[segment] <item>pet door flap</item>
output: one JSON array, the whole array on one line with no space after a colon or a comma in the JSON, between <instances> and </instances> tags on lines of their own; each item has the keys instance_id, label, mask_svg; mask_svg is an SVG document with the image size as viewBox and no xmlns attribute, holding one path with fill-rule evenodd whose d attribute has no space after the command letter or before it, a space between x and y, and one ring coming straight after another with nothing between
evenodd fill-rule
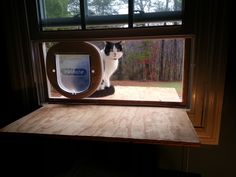
<instances>
[{"instance_id":1,"label":"pet door flap","mask_svg":"<svg viewBox=\"0 0 236 177\"><path fill-rule=\"evenodd\" d=\"M59 85L60 88L68 92L73 94L77 94L85 91L89 88L91 80L90 77L91 77L90 72L90 62L89 55L56 55L56 67L57 81Z\"/></svg>"}]
</instances>

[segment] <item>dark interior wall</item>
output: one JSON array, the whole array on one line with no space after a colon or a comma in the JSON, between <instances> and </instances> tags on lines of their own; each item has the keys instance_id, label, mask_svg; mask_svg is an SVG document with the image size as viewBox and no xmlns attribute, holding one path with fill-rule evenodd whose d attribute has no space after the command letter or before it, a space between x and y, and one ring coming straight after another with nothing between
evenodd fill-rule
<instances>
[{"instance_id":1,"label":"dark interior wall","mask_svg":"<svg viewBox=\"0 0 236 177\"><path fill-rule=\"evenodd\" d=\"M157 169L167 169L200 173L204 177L234 177L236 165L234 161L236 158L236 136L235 105L234 100L236 100L235 87L236 79L234 69L233 49L231 46L228 59L224 99L222 116L220 140L219 145L215 146L203 146L199 148L190 148L190 149L179 147L168 147L164 146L121 143L89 142L81 142L70 140L38 137L12 136L1 136L0 157L4 165L1 166L0 176L12 176L17 173L26 176L64 176L82 176L157 176ZM6 21L4 22L6 29L4 33L3 43L5 58L1 65L1 76L4 82L7 98L5 102L3 111L7 116L1 119L1 125L8 123L33 110L37 107L37 102L35 97L34 84L29 81L33 79L27 74L32 72L31 64L26 62L25 58L30 56L30 52L22 49L29 45L27 35L24 31L16 30L21 25L27 25L17 23L18 14L16 10L21 11L22 6L17 7L12 4L13 0L6 0L8 7L6 12L3 16ZM22 47L20 55L17 55L18 47ZM16 18L8 15L10 12L16 16ZM24 72L20 71L25 69L30 72ZM27 81L23 81L25 77Z\"/></svg>"},{"instance_id":2,"label":"dark interior wall","mask_svg":"<svg viewBox=\"0 0 236 177\"><path fill-rule=\"evenodd\" d=\"M2 51L1 59L2 59L0 68L1 70L2 86L1 90L5 98L3 102L4 107L1 108L3 115L8 115L0 117L0 127L1 127L17 119L38 108L38 104L35 83L34 84L32 61L32 56L30 48L30 42L27 24L26 20L26 14L24 6L24 1L6 0L1 1L1 7L3 7L1 11L2 27L2 35L1 39L2 45Z\"/></svg>"},{"instance_id":3,"label":"dark interior wall","mask_svg":"<svg viewBox=\"0 0 236 177\"><path fill-rule=\"evenodd\" d=\"M230 15L232 7L230 4L231 1L227 1L228 4L227 9L227 18L223 19L229 22L225 23L229 26L221 26L221 28L228 28L228 33L225 37L229 36L228 47L227 65L226 74L224 96L223 106L222 110L221 125L220 134L219 145L203 145L199 148L189 148L189 160L186 160L186 151L181 154L181 150L177 150L176 148L170 148L160 147L161 151L159 151L161 159L159 159L160 165L164 168L174 168L181 169L179 164L183 161L184 165L182 170L186 169L186 165L187 161L189 162L187 166L189 171L194 172L200 173L204 177L232 177L236 176L236 171L235 173L236 165L235 161L236 157L236 106L235 102L236 96L236 78L235 61L233 41L233 35L235 31L235 28L232 23L233 19ZM171 157L175 157L172 160ZM217 12L220 14L221 11ZM204 26L201 27L204 28Z\"/></svg>"},{"instance_id":4,"label":"dark interior wall","mask_svg":"<svg viewBox=\"0 0 236 177\"><path fill-rule=\"evenodd\" d=\"M204 176L209 177L218 177L223 176L228 177L232 177L236 175L235 168L236 170L236 162L235 164L236 154L236 106L235 102L236 98L236 87L235 59L233 50L233 39L230 37L229 54L227 67L225 87L223 107L222 113L221 124L221 128L219 144L218 146L204 146L200 148L190 150L190 163L189 165L191 170L201 172ZM230 34L233 34L233 27L231 24Z\"/></svg>"}]
</instances>

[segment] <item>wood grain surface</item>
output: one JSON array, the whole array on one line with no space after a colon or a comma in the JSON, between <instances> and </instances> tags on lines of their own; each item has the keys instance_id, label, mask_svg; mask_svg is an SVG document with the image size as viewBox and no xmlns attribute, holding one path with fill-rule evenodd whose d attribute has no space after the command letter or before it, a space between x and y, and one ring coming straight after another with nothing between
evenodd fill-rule
<instances>
[{"instance_id":1,"label":"wood grain surface","mask_svg":"<svg viewBox=\"0 0 236 177\"><path fill-rule=\"evenodd\" d=\"M199 140L190 120L189 119L185 110L174 108L147 107L123 106L77 105L48 104L39 109L4 127L0 131L1 132L28 133L32 134L55 135L59 136L62 135L79 138L87 139L117 141L125 141L137 143L143 143L166 144L186 146L197 146L200 144Z\"/></svg>"},{"instance_id":2,"label":"wood grain surface","mask_svg":"<svg viewBox=\"0 0 236 177\"><path fill-rule=\"evenodd\" d=\"M133 100L152 101L166 101L177 102L181 102L181 99L174 88L170 88L152 87L147 87L127 86L115 86L115 94L104 97L104 99L124 100Z\"/></svg>"},{"instance_id":3,"label":"wood grain surface","mask_svg":"<svg viewBox=\"0 0 236 177\"><path fill-rule=\"evenodd\" d=\"M120 86L116 85L115 88L115 93L111 95L97 98L97 100L98 99L123 100L130 100L149 101L157 101L176 102L181 102L182 100L179 96L175 88L158 87L154 87L134 86ZM51 94L51 97L54 98L66 98L57 92L53 91ZM96 99L96 98L92 98L92 99Z\"/></svg>"}]
</instances>

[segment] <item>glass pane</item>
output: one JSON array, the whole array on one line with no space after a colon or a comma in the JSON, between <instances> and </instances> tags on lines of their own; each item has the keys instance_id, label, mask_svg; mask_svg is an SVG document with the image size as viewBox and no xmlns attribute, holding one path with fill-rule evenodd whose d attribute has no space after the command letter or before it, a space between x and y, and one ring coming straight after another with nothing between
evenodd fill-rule
<instances>
[{"instance_id":1,"label":"glass pane","mask_svg":"<svg viewBox=\"0 0 236 177\"><path fill-rule=\"evenodd\" d=\"M134 27L158 26L160 26L181 25L182 23L181 17L182 13L182 0L134 0Z\"/></svg>"},{"instance_id":2,"label":"glass pane","mask_svg":"<svg viewBox=\"0 0 236 177\"><path fill-rule=\"evenodd\" d=\"M132 25L135 27L145 27L160 26L169 26L178 25L182 25L182 21L181 20L179 21L172 21L158 22L136 22Z\"/></svg>"},{"instance_id":3,"label":"glass pane","mask_svg":"<svg viewBox=\"0 0 236 177\"><path fill-rule=\"evenodd\" d=\"M182 25L182 0L134 0L133 8L134 8L133 22L134 22L133 26L136 27L159 26ZM118 28L128 28L128 6L129 8L128 0L84 0L84 15L86 23L86 29L95 29ZM81 17L80 0L39 0L40 12L42 28L44 31L67 30L76 30L81 29Z\"/></svg>"},{"instance_id":4,"label":"glass pane","mask_svg":"<svg viewBox=\"0 0 236 177\"><path fill-rule=\"evenodd\" d=\"M71 0L73 1L65 0L42 0L42 8L45 7L42 10L43 14L42 14L44 18L57 18L72 17L80 14L80 4L79 0Z\"/></svg>"},{"instance_id":5,"label":"glass pane","mask_svg":"<svg viewBox=\"0 0 236 177\"><path fill-rule=\"evenodd\" d=\"M80 1L78 0L40 0L40 10L41 20L42 26L44 31L48 31L53 30L53 31L58 30L71 30L81 28L77 26L80 22Z\"/></svg>"},{"instance_id":6,"label":"glass pane","mask_svg":"<svg viewBox=\"0 0 236 177\"><path fill-rule=\"evenodd\" d=\"M134 0L134 13L144 13L159 12L163 12L178 11L182 11L182 0Z\"/></svg>"},{"instance_id":7,"label":"glass pane","mask_svg":"<svg viewBox=\"0 0 236 177\"><path fill-rule=\"evenodd\" d=\"M75 93L80 93L87 90L89 88L90 84L90 62L89 55L56 55L56 67L57 81L60 88L67 92L77 94Z\"/></svg>"},{"instance_id":8,"label":"glass pane","mask_svg":"<svg viewBox=\"0 0 236 177\"><path fill-rule=\"evenodd\" d=\"M44 27L42 28L44 32L45 31L55 31L70 30L78 30L82 28L79 26L61 26L57 25L59 26Z\"/></svg>"},{"instance_id":9,"label":"glass pane","mask_svg":"<svg viewBox=\"0 0 236 177\"><path fill-rule=\"evenodd\" d=\"M126 23L119 23L117 24L98 24L88 25L87 24L86 29L110 29L123 28L127 28L128 26L128 24Z\"/></svg>"},{"instance_id":10,"label":"glass pane","mask_svg":"<svg viewBox=\"0 0 236 177\"><path fill-rule=\"evenodd\" d=\"M88 16L86 20L87 22L87 29L92 29L111 28L124 28L128 27L128 1L120 0L88 0L87 3L88 8L87 10L87 14Z\"/></svg>"},{"instance_id":11,"label":"glass pane","mask_svg":"<svg viewBox=\"0 0 236 177\"><path fill-rule=\"evenodd\" d=\"M115 15L128 14L128 1L120 0L88 0L88 15L91 16L100 16Z\"/></svg>"},{"instance_id":12,"label":"glass pane","mask_svg":"<svg viewBox=\"0 0 236 177\"><path fill-rule=\"evenodd\" d=\"M185 40L184 38L177 38L175 39L151 39L133 40L129 40L123 41L122 46L122 51L123 55L119 60L119 64L117 69L111 77L111 85L113 85L115 89L115 93L109 96L97 98L98 99L124 100L147 101L182 102L183 88L183 78L184 70L183 72ZM92 42L99 47L102 51L104 47L104 42Z\"/></svg>"}]
</instances>

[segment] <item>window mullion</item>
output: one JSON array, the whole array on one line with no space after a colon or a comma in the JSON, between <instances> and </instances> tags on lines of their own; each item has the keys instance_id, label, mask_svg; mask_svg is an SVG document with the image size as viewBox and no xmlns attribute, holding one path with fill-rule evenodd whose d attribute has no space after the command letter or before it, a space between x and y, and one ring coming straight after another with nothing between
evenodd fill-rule
<instances>
[{"instance_id":1,"label":"window mullion","mask_svg":"<svg viewBox=\"0 0 236 177\"><path fill-rule=\"evenodd\" d=\"M82 30L85 30L86 28L86 11L87 7L84 6L88 4L87 3L86 0L80 0L80 10L81 22L81 26Z\"/></svg>"},{"instance_id":2,"label":"window mullion","mask_svg":"<svg viewBox=\"0 0 236 177\"><path fill-rule=\"evenodd\" d=\"M133 28L133 19L134 5L134 0L129 0L128 3L128 24L129 28Z\"/></svg>"},{"instance_id":3,"label":"window mullion","mask_svg":"<svg viewBox=\"0 0 236 177\"><path fill-rule=\"evenodd\" d=\"M45 0L41 0L43 1L38 1L39 5L40 16L42 20L45 20L47 16L46 15L46 11Z\"/></svg>"},{"instance_id":4,"label":"window mullion","mask_svg":"<svg viewBox=\"0 0 236 177\"><path fill-rule=\"evenodd\" d=\"M42 30L43 26L43 20L44 22L46 18L47 20L46 11L45 0L41 0L43 1L38 1L38 3L36 3L40 6L38 7L39 11L38 12L40 17L38 18L41 19L40 21L39 19L40 26L40 30Z\"/></svg>"}]
</instances>

